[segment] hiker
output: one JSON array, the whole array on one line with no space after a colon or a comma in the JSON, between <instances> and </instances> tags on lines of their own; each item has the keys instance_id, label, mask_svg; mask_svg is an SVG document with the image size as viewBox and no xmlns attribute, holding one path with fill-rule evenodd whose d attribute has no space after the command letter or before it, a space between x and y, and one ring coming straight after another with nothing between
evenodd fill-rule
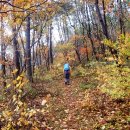
<instances>
[{"instance_id":1,"label":"hiker","mask_svg":"<svg viewBox=\"0 0 130 130\"><path fill-rule=\"evenodd\" d=\"M64 74L65 80L65 84L68 85L70 84L70 66L68 62L67 61L64 65Z\"/></svg>"}]
</instances>

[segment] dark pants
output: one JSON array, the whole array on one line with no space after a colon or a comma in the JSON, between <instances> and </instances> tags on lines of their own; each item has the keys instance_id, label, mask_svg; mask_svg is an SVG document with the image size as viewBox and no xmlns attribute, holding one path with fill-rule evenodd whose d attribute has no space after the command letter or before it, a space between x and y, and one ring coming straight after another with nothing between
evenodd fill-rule
<instances>
[{"instance_id":1,"label":"dark pants","mask_svg":"<svg viewBox=\"0 0 130 130\"><path fill-rule=\"evenodd\" d=\"M65 82L65 83L69 83L70 77L70 70L64 70Z\"/></svg>"}]
</instances>

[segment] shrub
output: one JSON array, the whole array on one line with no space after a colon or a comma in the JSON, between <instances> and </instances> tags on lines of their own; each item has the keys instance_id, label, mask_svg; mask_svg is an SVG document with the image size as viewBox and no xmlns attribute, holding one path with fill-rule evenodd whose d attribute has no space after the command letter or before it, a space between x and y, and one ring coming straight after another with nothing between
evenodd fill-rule
<instances>
[{"instance_id":1,"label":"shrub","mask_svg":"<svg viewBox=\"0 0 130 130\"><path fill-rule=\"evenodd\" d=\"M87 72L87 70L83 67L81 66L83 65L81 65L77 66L73 71L72 69L72 77L82 76L86 76Z\"/></svg>"},{"instance_id":2,"label":"shrub","mask_svg":"<svg viewBox=\"0 0 130 130\"><path fill-rule=\"evenodd\" d=\"M130 36L128 32L125 37L123 34L119 35L118 40L115 42L110 41L112 40L106 40L108 39L104 40L104 43L113 49L117 51L117 54L115 55L119 55L115 57L115 61L118 62L119 65L123 65L126 64L127 60L127 59L130 55Z\"/></svg>"},{"instance_id":3,"label":"shrub","mask_svg":"<svg viewBox=\"0 0 130 130\"><path fill-rule=\"evenodd\" d=\"M98 77L98 79L101 85L100 84L100 89L104 92L108 93L110 95L114 98L124 98L130 96L130 68L126 66L127 67L124 67L120 68L115 65L105 65L107 66L97 67Z\"/></svg>"},{"instance_id":4,"label":"shrub","mask_svg":"<svg viewBox=\"0 0 130 130\"><path fill-rule=\"evenodd\" d=\"M39 121L41 117L43 120L44 111L43 109L39 110L41 109L30 108L22 98L24 93L24 87L28 82L28 81L22 73L21 75L16 78L18 79L13 80L11 84L7 85L6 88L10 88L11 93L9 94L7 94L6 101L7 99L6 105L3 109L0 115L0 123L2 128L0 129L4 130L21 129L36 129L34 130L45 128L45 122L43 122L43 123Z\"/></svg>"}]
</instances>

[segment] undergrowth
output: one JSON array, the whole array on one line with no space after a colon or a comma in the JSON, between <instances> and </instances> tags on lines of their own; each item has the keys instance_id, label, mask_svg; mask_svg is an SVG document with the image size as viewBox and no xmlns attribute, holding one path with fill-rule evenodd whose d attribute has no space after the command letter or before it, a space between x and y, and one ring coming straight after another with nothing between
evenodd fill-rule
<instances>
[{"instance_id":1,"label":"undergrowth","mask_svg":"<svg viewBox=\"0 0 130 130\"><path fill-rule=\"evenodd\" d=\"M26 89L25 87L28 82L29 81L25 78L24 74L22 74L19 76L9 84L5 87L9 90L6 93L5 91L6 99L2 108L1 107L0 120L0 126L1 130L13 130L20 129L18 130L29 129L36 130L45 128L46 126L44 119L44 109L38 109L30 107L29 106L25 101L24 96Z\"/></svg>"},{"instance_id":2,"label":"undergrowth","mask_svg":"<svg viewBox=\"0 0 130 130\"><path fill-rule=\"evenodd\" d=\"M111 97L115 99L122 98L128 98L130 95L130 68L127 66L122 67L118 67L115 63L115 66L114 64L112 65L101 65L97 67L98 78L100 85L99 83L100 90L110 95L111 95Z\"/></svg>"}]
</instances>

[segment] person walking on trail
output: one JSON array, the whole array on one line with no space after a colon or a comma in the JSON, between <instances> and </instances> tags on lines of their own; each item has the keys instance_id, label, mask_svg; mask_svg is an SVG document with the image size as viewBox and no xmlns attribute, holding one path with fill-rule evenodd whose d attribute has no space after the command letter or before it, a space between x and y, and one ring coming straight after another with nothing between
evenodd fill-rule
<instances>
[{"instance_id":1,"label":"person walking on trail","mask_svg":"<svg viewBox=\"0 0 130 130\"><path fill-rule=\"evenodd\" d=\"M64 74L65 80L65 84L68 85L70 84L70 66L68 62L67 61L64 65Z\"/></svg>"}]
</instances>

